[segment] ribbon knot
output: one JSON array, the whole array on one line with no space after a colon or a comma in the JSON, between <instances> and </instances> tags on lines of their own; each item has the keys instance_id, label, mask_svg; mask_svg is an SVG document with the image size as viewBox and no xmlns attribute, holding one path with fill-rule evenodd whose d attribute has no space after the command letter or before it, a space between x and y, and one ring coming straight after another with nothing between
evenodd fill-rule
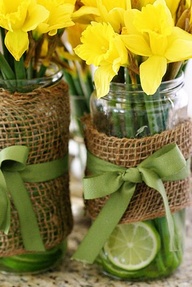
<instances>
[{"instance_id":1,"label":"ribbon knot","mask_svg":"<svg viewBox=\"0 0 192 287\"><path fill-rule=\"evenodd\" d=\"M126 182L139 183L143 182L142 181L142 174L139 169L138 167L136 167L134 168L125 169L127 170L122 173L122 180Z\"/></svg>"},{"instance_id":2,"label":"ribbon knot","mask_svg":"<svg viewBox=\"0 0 192 287\"><path fill-rule=\"evenodd\" d=\"M129 204L136 189L137 183L144 182L146 185L160 193L163 200L168 227L170 235L170 250L176 250L175 233L172 215L169 207L167 195L164 186L163 181L172 181L184 179L189 176L190 172L189 162L188 164L176 144L167 144L144 160L136 167L128 168L121 167L96 157L88 152L87 159L87 168L92 176L84 178L84 198L88 200L109 195L109 199L108 199L90 228L87 234L81 243L79 247L73 256L74 259L89 263L93 263L108 238L121 219Z\"/></svg>"},{"instance_id":3,"label":"ribbon knot","mask_svg":"<svg viewBox=\"0 0 192 287\"><path fill-rule=\"evenodd\" d=\"M24 146L16 145L14 146L6 147L0 151L0 230L7 234L9 232L11 221L11 206L10 199L11 199L18 213L21 232L24 246L26 250L40 252L45 250L39 229L36 216L28 193L23 182L44 182L58 177L62 175L66 172L67 162L67 158L64 158L45 163L30 165L26 165L29 151L28 147Z\"/></svg>"}]
</instances>

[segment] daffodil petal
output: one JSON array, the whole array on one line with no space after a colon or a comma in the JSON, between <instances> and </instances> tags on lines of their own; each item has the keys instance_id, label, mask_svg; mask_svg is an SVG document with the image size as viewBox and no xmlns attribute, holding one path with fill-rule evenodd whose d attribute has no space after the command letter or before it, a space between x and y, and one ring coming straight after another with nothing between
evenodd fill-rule
<instances>
[{"instance_id":1,"label":"daffodil petal","mask_svg":"<svg viewBox=\"0 0 192 287\"><path fill-rule=\"evenodd\" d=\"M71 47L74 48L78 45L80 44L80 38L83 31L85 30L86 26L86 25L78 23L75 23L75 25L67 28L65 30L65 35L68 41L69 42Z\"/></svg>"},{"instance_id":2,"label":"daffodil petal","mask_svg":"<svg viewBox=\"0 0 192 287\"><path fill-rule=\"evenodd\" d=\"M160 34L152 32L150 33L149 34L149 38L151 50L153 55L159 55L164 56L168 45L168 37L167 37L162 34Z\"/></svg>"},{"instance_id":3,"label":"daffodil petal","mask_svg":"<svg viewBox=\"0 0 192 287\"><path fill-rule=\"evenodd\" d=\"M128 9L132 8L131 7L131 0L117 0L113 1L105 0L97 0L97 6L98 4L98 3L102 3L103 5L104 6L105 6L108 11L110 11L117 8L121 8L125 10Z\"/></svg>"},{"instance_id":4,"label":"daffodil petal","mask_svg":"<svg viewBox=\"0 0 192 287\"><path fill-rule=\"evenodd\" d=\"M138 32L138 31L135 26L134 24L134 20L136 15L139 11L135 9L129 9L124 12L124 18L125 28L124 26L122 30L127 32L125 33L127 34L137 34Z\"/></svg>"},{"instance_id":5,"label":"daffodil petal","mask_svg":"<svg viewBox=\"0 0 192 287\"><path fill-rule=\"evenodd\" d=\"M74 9L74 5L66 1L54 0L38 0L38 3L46 8L49 12L49 16L47 20L45 21L47 25L48 23L47 29L45 29L46 27L45 25L41 25L41 23L38 27L39 33L49 33L51 36L56 34L58 28L59 29L60 29L68 27L74 25L74 23L71 19L72 14Z\"/></svg>"},{"instance_id":6,"label":"daffodil petal","mask_svg":"<svg viewBox=\"0 0 192 287\"><path fill-rule=\"evenodd\" d=\"M91 20L95 20L95 17L100 15L99 14L98 8L94 7L89 7L83 6L80 8L72 14L72 19L73 21L77 21L82 24L89 24Z\"/></svg>"},{"instance_id":7,"label":"daffodil petal","mask_svg":"<svg viewBox=\"0 0 192 287\"><path fill-rule=\"evenodd\" d=\"M38 25L39 24L44 21L49 17L49 11L42 6L40 5L30 5L29 9L30 13L28 13L24 24L22 28L23 31L27 31L34 30Z\"/></svg>"},{"instance_id":8,"label":"daffodil petal","mask_svg":"<svg viewBox=\"0 0 192 287\"><path fill-rule=\"evenodd\" d=\"M168 7L172 14L173 18L175 18L176 17L176 13L178 8L178 6L181 1L182 0L166 0L166 3Z\"/></svg>"},{"instance_id":9,"label":"daffodil petal","mask_svg":"<svg viewBox=\"0 0 192 287\"><path fill-rule=\"evenodd\" d=\"M118 70L120 66L123 66L127 65L128 61L128 53L126 48L120 36L118 34L114 39L112 48L110 49L110 53L108 53L108 57L106 57L106 61L111 63L114 62L118 63Z\"/></svg>"},{"instance_id":10,"label":"daffodil petal","mask_svg":"<svg viewBox=\"0 0 192 287\"><path fill-rule=\"evenodd\" d=\"M20 30L18 30L13 32L9 31L7 33L5 39L5 44L7 48L9 51L17 61L19 61L24 52L28 49L29 41L27 32L24 32Z\"/></svg>"},{"instance_id":11,"label":"daffodil petal","mask_svg":"<svg viewBox=\"0 0 192 287\"><path fill-rule=\"evenodd\" d=\"M121 35L122 40L127 48L132 52L137 55L146 56L150 56L152 53L150 47L144 37L140 34L134 35Z\"/></svg>"},{"instance_id":12,"label":"daffodil petal","mask_svg":"<svg viewBox=\"0 0 192 287\"><path fill-rule=\"evenodd\" d=\"M168 47L166 53L166 58L167 58L169 62L181 61L186 60L190 58L192 58L192 35L181 29L177 27L175 27L173 31L172 35L169 40Z\"/></svg>"},{"instance_id":13,"label":"daffodil petal","mask_svg":"<svg viewBox=\"0 0 192 287\"><path fill-rule=\"evenodd\" d=\"M112 66L110 65L104 65L99 67L98 67L94 74L94 80L96 88L97 97L100 98L108 94L109 90L110 84L111 81L116 74L112 68Z\"/></svg>"},{"instance_id":14,"label":"daffodil petal","mask_svg":"<svg viewBox=\"0 0 192 287\"><path fill-rule=\"evenodd\" d=\"M119 33L124 25L124 15L125 7L123 10L123 8L118 6L118 3L115 3L115 8L114 6L113 8L114 3L111 1L107 1L107 3L105 6L103 2L104 1L98 1L98 7L100 14L99 21L102 22L110 23L112 26L115 32ZM113 5L106 5L108 4L113 4ZM110 7L107 7L108 6Z\"/></svg>"},{"instance_id":15,"label":"daffodil petal","mask_svg":"<svg viewBox=\"0 0 192 287\"><path fill-rule=\"evenodd\" d=\"M140 73L141 85L144 92L149 95L153 95L156 91L160 85L162 81L162 79L166 71L167 66L167 62L166 58L158 56L152 56L149 58L144 62L140 65Z\"/></svg>"}]
</instances>

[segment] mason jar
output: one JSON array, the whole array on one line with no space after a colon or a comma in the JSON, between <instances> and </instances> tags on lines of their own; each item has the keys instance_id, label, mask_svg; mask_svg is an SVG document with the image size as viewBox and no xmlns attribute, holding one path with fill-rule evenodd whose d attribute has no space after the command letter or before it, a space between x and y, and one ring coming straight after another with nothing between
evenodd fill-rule
<instances>
[{"instance_id":1,"label":"mason jar","mask_svg":"<svg viewBox=\"0 0 192 287\"><path fill-rule=\"evenodd\" d=\"M68 152L70 114L68 86L63 80L63 74L61 68L53 63L47 69L46 75L42 78L26 79L6 80L0 79L0 108L1 114L0 119L1 123L0 128L0 146L1 152L20 147L26 147L29 152L22 169L18 171L23 185L22 190L17 184L9 189L10 184L3 169L6 164L6 160L1 163L2 173L4 176L8 189L10 203L10 225L6 233L1 228L0 235L0 271L12 273L36 273L43 272L61 263L67 248L67 237L72 228L72 215L69 192L69 178L67 158ZM27 176L23 178L21 170L29 167L37 174L35 175L29 171ZM10 162L10 166L14 166L14 154L10 153L13 158L9 158ZM45 247L36 249L38 246L37 241ZM27 248L24 242L24 236L28 241ZM47 168L49 164L54 166ZM32 245L28 248L30 241ZM17 159L17 152L14 153ZM34 231L35 225L36 233Z\"/></svg>"},{"instance_id":2,"label":"mason jar","mask_svg":"<svg viewBox=\"0 0 192 287\"><path fill-rule=\"evenodd\" d=\"M90 104L91 116L93 123L97 130L111 136L131 138L138 138L155 134L157 134L165 130L173 128L179 123L187 119L188 117L187 111L188 101L188 96L184 89L184 76L183 73L180 77L170 81L162 82L159 88L154 95L146 95L139 84L135 85L131 84L111 83L109 93L104 97L98 99L94 93L92 94Z\"/></svg>"},{"instance_id":3,"label":"mason jar","mask_svg":"<svg viewBox=\"0 0 192 287\"><path fill-rule=\"evenodd\" d=\"M170 132L178 128L181 124L184 125L189 119L187 114L188 96L184 89L184 74L173 80L162 82L157 92L153 95L146 95L143 91L140 85L111 83L109 92L105 97L97 99L95 93L92 95L90 104L91 116L85 123L85 138L89 152L102 159L107 160L113 164L117 164L118 161L127 168L132 167L131 165L136 152L133 147L137 139L141 155L143 145L143 158L147 155L146 147L149 142L152 149L159 149L163 144L161 138L165 142L169 141L183 147L182 136L173 138ZM173 222L177 248L171 251L170 244L170 235L167 221L165 213L160 215L144 216L143 220L131 219L131 213L127 206L128 218L120 220L119 224L115 228L103 246L96 260L101 267L104 273L116 278L128 280L145 280L168 276L181 265L183 257L185 233L185 206L176 202L177 207L172 209L171 214ZM91 218L95 221L105 201L95 200L86 200L86 207ZM138 210L149 204L149 200L143 203L142 194L136 210ZM94 167L87 166L87 175L94 175ZM160 134L160 138L157 148L151 141L158 138ZM188 183L180 188L184 190L190 187ZM191 153L184 154L187 161ZM186 139L187 145L191 146L190 141ZM106 218L106 225L110 220L110 218ZM131 163L125 161L131 158ZM103 137L106 142L102 145ZM122 151L118 150L124 146ZM107 182L103 186L108 186ZM92 123L88 123L89 119ZM189 182L189 178L185 179ZM101 170L104 171L105 167Z\"/></svg>"}]
</instances>

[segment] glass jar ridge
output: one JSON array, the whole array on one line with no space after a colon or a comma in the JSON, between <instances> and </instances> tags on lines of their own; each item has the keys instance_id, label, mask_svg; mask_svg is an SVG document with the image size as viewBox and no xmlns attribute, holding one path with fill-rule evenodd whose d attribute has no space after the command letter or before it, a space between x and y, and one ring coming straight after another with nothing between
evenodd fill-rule
<instances>
[{"instance_id":1,"label":"glass jar ridge","mask_svg":"<svg viewBox=\"0 0 192 287\"><path fill-rule=\"evenodd\" d=\"M29 78L23 79L13 79L9 80L1 78L0 79L0 89L11 92L16 92L25 93L30 92L38 88L48 87L53 85L60 81L62 79L63 75L62 69L55 63L51 62L51 63L47 69L45 75L42 77L33 78L27 79Z\"/></svg>"}]
</instances>

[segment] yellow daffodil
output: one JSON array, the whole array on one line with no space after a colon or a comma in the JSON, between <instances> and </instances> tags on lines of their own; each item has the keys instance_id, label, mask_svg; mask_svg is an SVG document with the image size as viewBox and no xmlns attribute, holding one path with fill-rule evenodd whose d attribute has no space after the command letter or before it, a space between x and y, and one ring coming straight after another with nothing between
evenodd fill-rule
<instances>
[{"instance_id":1,"label":"yellow daffodil","mask_svg":"<svg viewBox=\"0 0 192 287\"><path fill-rule=\"evenodd\" d=\"M104 0L90 1L86 0L88 1L81 1L85 4L73 14L73 19L80 21L84 23L89 23L91 19L101 23L103 22L110 23L115 31L117 33L121 32L122 25L123 27L124 25L124 11L128 9L131 9L131 0L118 0L114 1Z\"/></svg>"},{"instance_id":2,"label":"yellow daffodil","mask_svg":"<svg viewBox=\"0 0 192 287\"><path fill-rule=\"evenodd\" d=\"M75 49L76 54L84 60L85 60L88 65L92 64L98 67L94 75L95 84L96 86L97 96L101 97L107 94L109 90L109 86L112 79L117 74L120 67L127 64L127 51L119 35L115 33L111 25L106 23L95 23L95 22L90 25L87 28L82 34L81 40L82 44L77 46Z\"/></svg>"},{"instance_id":3,"label":"yellow daffodil","mask_svg":"<svg viewBox=\"0 0 192 287\"><path fill-rule=\"evenodd\" d=\"M58 29L60 29L71 26L75 23L71 20L71 16L74 10L75 0L36 0L39 4L44 6L49 12L49 16L44 22L39 25L38 26L38 31L40 34L47 33L51 36L55 35L56 34Z\"/></svg>"},{"instance_id":4,"label":"yellow daffodil","mask_svg":"<svg viewBox=\"0 0 192 287\"><path fill-rule=\"evenodd\" d=\"M80 44L80 40L81 34L85 29L87 26L77 23L76 24L70 27L66 28L62 38L64 45L57 48L56 50L60 58L69 60L70 61L82 61L74 52L73 50L76 46Z\"/></svg>"},{"instance_id":5,"label":"yellow daffodil","mask_svg":"<svg viewBox=\"0 0 192 287\"><path fill-rule=\"evenodd\" d=\"M74 48L78 45L80 44L80 39L82 32L86 29L87 25L79 24L81 23L76 23L76 24L70 27L68 27L65 31L65 35L66 33L68 43L70 43L70 47L71 45L73 49Z\"/></svg>"},{"instance_id":6,"label":"yellow daffodil","mask_svg":"<svg viewBox=\"0 0 192 287\"><path fill-rule=\"evenodd\" d=\"M79 45L74 49L77 55L78 55L87 62L88 65L92 64L96 66L99 66L102 61L107 57L107 52L108 54L110 50L110 46L116 34L115 33L111 26L106 24L107 23L102 24L100 23L92 22L82 34L81 39L81 45Z\"/></svg>"},{"instance_id":7,"label":"yellow daffodil","mask_svg":"<svg viewBox=\"0 0 192 287\"><path fill-rule=\"evenodd\" d=\"M177 15L178 11L181 12L180 10L184 8L189 8L191 4L191 0L165 0L166 4L170 11L174 20L177 21ZM138 9L140 10L145 6L148 4L155 4L153 3L157 0L131 0L132 6L132 8Z\"/></svg>"},{"instance_id":8,"label":"yellow daffodil","mask_svg":"<svg viewBox=\"0 0 192 287\"><path fill-rule=\"evenodd\" d=\"M131 1L129 0L120 0L113 2L114 1L102 0L98 0L97 2L99 13L100 14L98 18L97 17L97 21L109 23L111 24L115 32L120 33L122 28L123 25L124 27L124 11L128 10L126 9L131 9Z\"/></svg>"},{"instance_id":9,"label":"yellow daffodil","mask_svg":"<svg viewBox=\"0 0 192 287\"><path fill-rule=\"evenodd\" d=\"M166 71L168 63L182 61L192 57L192 35L179 28L174 26L174 22L171 13L164 0L158 0L153 3L155 4L143 7L141 11L137 10L127 12L129 16L132 13L134 29L132 34L129 25L128 17L125 15L126 20L125 21L126 27L122 33L128 33L121 36L127 48L136 55L144 56L146 60L140 65L140 77L143 90L148 94L154 94L159 86Z\"/></svg>"},{"instance_id":10,"label":"yellow daffodil","mask_svg":"<svg viewBox=\"0 0 192 287\"><path fill-rule=\"evenodd\" d=\"M73 14L72 17L72 19L76 22L83 24L89 24L90 22L95 20L95 16L98 16L99 14L97 7L96 0L77 0L75 7L76 9Z\"/></svg>"},{"instance_id":11,"label":"yellow daffodil","mask_svg":"<svg viewBox=\"0 0 192 287\"><path fill-rule=\"evenodd\" d=\"M24 52L28 49L29 41L28 36L28 32L34 29L43 21L49 17L49 11L42 6L38 4L35 0L13 0L15 1L7 0L0 0L0 26L7 30L5 40L5 44L10 52L18 62Z\"/></svg>"}]
</instances>

